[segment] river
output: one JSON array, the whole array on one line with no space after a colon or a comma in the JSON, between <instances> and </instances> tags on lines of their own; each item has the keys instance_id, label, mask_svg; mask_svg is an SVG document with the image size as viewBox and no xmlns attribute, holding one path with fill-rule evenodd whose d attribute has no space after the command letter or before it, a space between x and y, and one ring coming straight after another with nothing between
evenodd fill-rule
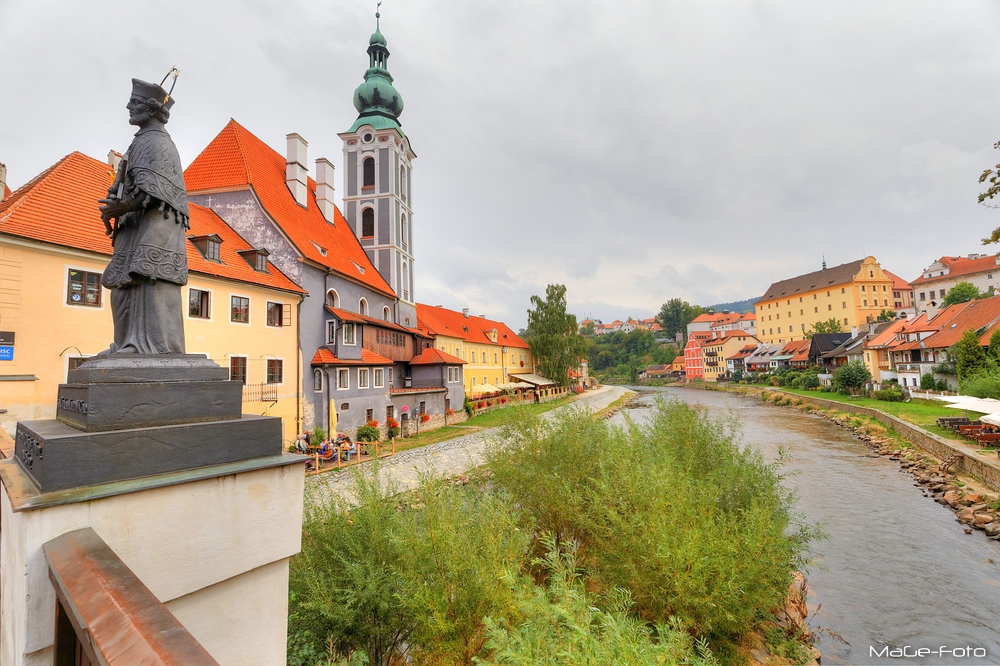
<instances>
[{"instance_id":1,"label":"river","mask_svg":"<svg viewBox=\"0 0 1000 666\"><path fill-rule=\"evenodd\" d=\"M868 457L866 447L849 432L816 415L726 393L687 389L646 387L671 399L705 406L714 417L736 416L741 424L744 445L755 447L771 460L777 456L779 447L788 450L787 482L796 492L798 509L810 523L820 523L827 538L811 545L812 564L807 571L810 613L820 607L810 621L811 628L821 630L818 644L824 664L998 664L1000 655L1000 542L988 540L979 530L967 535L951 510L924 496L910 475L902 471L897 462L881 457ZM649 410L634 408L623 413L640 423ZM904 657L891 657L885 647L907 650ZM821 629L837 632L847 643L836 640ZM915 657L921 647L932 651Z\"/></svg>"}]
</instances>

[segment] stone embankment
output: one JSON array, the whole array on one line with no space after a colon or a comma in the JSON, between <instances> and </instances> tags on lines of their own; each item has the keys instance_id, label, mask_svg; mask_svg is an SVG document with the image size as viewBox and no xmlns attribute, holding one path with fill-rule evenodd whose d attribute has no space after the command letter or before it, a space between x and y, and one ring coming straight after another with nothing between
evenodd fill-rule
<instances>
[{"instance_id":1,"label":"stone embankment","mask_svg":"<svg viewBox=\"0 0 1000 666\"><path fill-rule=\"evenodd\" d=\"M773 621L764 624L763 629L749 636L743 650L748 666L775 666L792 663L816 666L820 664L821 652L811 644L816 638L815 632L809 628L807 607L808 587L805 577L801 572L796 571L783 606L772 611ZM794 646L790 651L774 645L768 646L765 636L770 630L776 629L787 643ZM772 653L771 648L775 649L779 654Z\"/></svg>"}]
</instances>

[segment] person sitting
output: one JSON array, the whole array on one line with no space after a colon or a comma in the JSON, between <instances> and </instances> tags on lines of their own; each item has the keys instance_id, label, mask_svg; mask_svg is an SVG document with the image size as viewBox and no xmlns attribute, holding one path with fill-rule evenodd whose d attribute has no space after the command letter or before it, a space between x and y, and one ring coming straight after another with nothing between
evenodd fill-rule
<instances>
[{"instance_id":1,"label":"person sitting","mask_svg":"<svg viewBox=\"0 0 1000 666\"><path fill-rule=\"evenodd\" d=\"M336 448L332 446L329 440L324 440L321 444L319 451L319 459L326 461L331 461L336 462L338 458L338 452Z\"/></svg>"},{"instance_id":2,"label":"person sitting","mask_svg":"<svg viewBox=\"0 0 1000 666\"><path fill-rule=\"evenodd\" d=\"M296 439L294 443L295 451L300 454L308 454L308 444L304 436L300 434Z\"/></svg>"},{"instance_id":3,"label":"person sitting","mask_svg":"<svg viewBox=\"0 0 1000 666\"><path fill-rule=\"evenodd\" d=\"M343 440L340 447L342 453L346 455L346 459L349 461L353 455L357 454L357 449L356 445L350 437L344 436Z\"/></svg>"}]
</instances>

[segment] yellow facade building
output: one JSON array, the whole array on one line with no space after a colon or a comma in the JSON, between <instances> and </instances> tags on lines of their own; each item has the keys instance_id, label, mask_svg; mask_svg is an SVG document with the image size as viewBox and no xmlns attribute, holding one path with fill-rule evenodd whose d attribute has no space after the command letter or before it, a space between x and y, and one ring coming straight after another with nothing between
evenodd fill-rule
<instances>
[{"instance_id":1,"label":"yellow facade building","mask_svg":"<svg viewBox=\"0 0 1000 666\"><path fill-rule=\"evenodd\" d=\"M100 285L100 275L109 261L112 249L97 209L97 199L103 197L115 173L110 165L75 151L0 202L0 425L12 435L18 420L54 418L58 385L66 382L68 371L110 346L113 334L109 292ZM207 208L192 205L188 246L189 282L183 289L186 304L185 331L187 353L203 353L230 370L230 377L245 383L243 412L282 417L284 439L291 442L300 426L299 391L302 364L298 349L298 310L304 292Z\"/></svg>"},{"instance_id":2,"label":"yellow facade building","mask_svg":"<svg viewBox=\"0 0 1000 666\"><path fill-rule=\"evenodd\" d=\"M728 371L726 359L736 354L744 347L758 342L757 338L745 331L739 330L712 330L712 338L701 340L700 344L703 363L703 380L715 382L721 377L726 376Z\"/></svg>"},{"instance_id":3,"label":"yellow facade building","mask_svg":"<svg viewBox=\"0 0 1000 666\"><path fill-rule=\"evenodd\" d=\"M892 276L881 268L874 256L868 256L863 259L774 283L768 289L763 297L755 303L758 339L765 343L780 343L804 339L814 324L835 319L841 331L849 331L854 327L876 320L882 311L893 309Z\"/></svg>"},{"instance_id":4,"label":"yellow facade building","mask_svg":"<svg viewBox=\"0 0 1000 666\"><path fill-rule=\"evenodd\" d=\"M501 388L512 382L511 375L531 375L534 371L534 362L527 343L514 333L505 323L469 314L468 310L458 311L417 303L418 329L435 338L435 347L444 352L466 361L464 368L465 390L467 397L477 393L477 387L487 384Z\"/></svg>"}]
</instances>

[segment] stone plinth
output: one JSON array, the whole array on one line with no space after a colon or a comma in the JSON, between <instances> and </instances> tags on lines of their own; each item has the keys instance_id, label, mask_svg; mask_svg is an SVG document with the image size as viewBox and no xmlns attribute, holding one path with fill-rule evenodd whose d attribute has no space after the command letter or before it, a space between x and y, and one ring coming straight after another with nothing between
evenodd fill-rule
<instances>
[{"instance_id":1,"label":"stone plinth","mask_svg":"<svg viewBox=\"0 0 1000 666\"><path fill-rule=\"evenodd\" d=\"M15 458L43 492L69 489L274 455L281 454L281 418L247 415L233 420L191 423L147 428L135 428L87 433L55 420L22 421L18 424L15 439Z\"/></svg>"}]
</instances>

